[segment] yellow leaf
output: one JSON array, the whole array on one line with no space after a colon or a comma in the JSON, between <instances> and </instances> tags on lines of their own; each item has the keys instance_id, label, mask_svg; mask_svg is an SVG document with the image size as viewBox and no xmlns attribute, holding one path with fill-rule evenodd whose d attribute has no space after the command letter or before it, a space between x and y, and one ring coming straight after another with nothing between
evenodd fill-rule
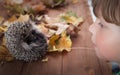
<instances>
[{"instance_id":1,"label":"yellow leaf","mask_svg":"<svg viewBox=\"0 0 120 75\"><path fill-rule=\"evenodd\" d=\"M19 16L18 21L23 22L27 22L29 19L29 15L25 14L27 15L20 15L20 18Z\"/></svg>"},{"instance_id":2,"label":"yellow leaf","mask_svg":"<svg viewBox=\"0 0 120 75\"><path fill-rule=\"evenodd\" d=\"M0 28L0 33L5 32L7 30L7 26L3 25L1 25Z\"/></svg>"},{"instance_id":3,"label":"yellow leaf","mask_svg":"<svg viewBox=\"0 0 120 75\"><path fill-rule=\"evenodd\" d=\"M57 50L54 44L52 47L49 47L49 51L47 52L53 52L58 51L58 48Z\"/></svg>"},{"instance_id":4,"label":"yellow leaf","mask_svg":"<svg viewBox=\"0 0 120 75\"><path fill-rule=\"evenodd\" d=\"M79 23L83 22L83 18L82 17L78 17L74 12L68 12L60 15L61 19L67 23L70 23L76 26L78 26Z\"/></svg>"},{"instance_id":5,"label":"yellow leaf","mask_svg":"<svg viewBox=\"0 0 120 75\"><path fill-rule=\"evenodd\" d=\"M82 17L78 18L77 19L73 21L73 25L77 26L84 21Z\"/></svg>"},{"instance_id":6,"label":"yellow leaf","mask_svg":"<svg viewBox=\"0 0 120 75\"><path fill-rule=\"evenodd\" d=\"M69 52L70 51L71 51L72 42L69 36L66 35L66 32L64 32L61 34L61 38L58 40L59 44L56 44L56 48L60 51L61 51L65 50Z\"/></svg>"},{"instance_id":7,"label":"yellow leaf","mask_svg":"<svg viewBox=\"0 0 120 75\"><path fill-rule=\"evenodd\" d=\"M52 46L56 45L56 41L59 39L60 35L53 35L49 40L49 45Z\"/></svg>"},{"instance_id":8,"label":"yellow leaf","mask_svg":"<svg viewBox=\"0 0 120 75\"><path fill-rule=\"evenodd\" d=\"M71 17L65 14L64 14L60 17L62 17L62 20L63 18L66 22L71 23L73 20L70 18Z\"/></svg>"},{"instance_id":9,"label":"yellow leaf","mask_svg":"<svg viewBox=\"0 0 120 75\"><path fill-rule=\"evenodd\" d=\"M2 27L0 27L0 33L6 31L6 29Z\"/></svg>"},{"instance_id":10,"label":"yellow leaf","mask_svg":"<svg viewBox=\"0 0 120 75\"><path fill-rule=\"evenodd\" d=\"M51 39L50 37L49 47L50 45L49 50L49 52L54 52L55 51L62 52L64 50L69 51L67 52L71 51L72 42L69 36L66 35L66 32L63 32L60 37L60 35L54 35ZM57 43L56 41L57 39Z\"/></svg>"},{"instance_id":11,"label":"yellow leaf","mask_svg":"<svg viewBox=\"0 0 120 75\"><path fill-rule=\"evenodd\" d=\"M49 42L49 51L47 52L51 52L58 51L55 47L55 46L57 43L57 42L60 37L60 35L58 35L54 34L54 35L50 37Z\"/></svg>"}]
</instances>

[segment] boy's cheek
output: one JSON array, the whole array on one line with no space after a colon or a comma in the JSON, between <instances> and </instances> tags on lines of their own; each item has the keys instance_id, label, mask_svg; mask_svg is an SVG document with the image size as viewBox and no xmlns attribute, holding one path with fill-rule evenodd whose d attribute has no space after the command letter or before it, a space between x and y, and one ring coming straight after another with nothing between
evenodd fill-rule
<instances>
[{"instance_id":1,"label":"boy's cheek","mask_svg":"<svg viewBox=\"0 0 120 75\"><path fill-rule=\"evenodd\" d=\"M97 48L98 48L96 52L97 52L98 57L100 57L100 58L113 61L116 60L118 53L116 48L115 50L117 43L110 42L106 41L102 41L105 39L100 38L96 40ZM107 40L107 39L106 38L106 40ZM115 44L116 44L116 45L115 46ZM120 55L119 54L119 56L120 56Z\"/></svg>"}]
</instances>

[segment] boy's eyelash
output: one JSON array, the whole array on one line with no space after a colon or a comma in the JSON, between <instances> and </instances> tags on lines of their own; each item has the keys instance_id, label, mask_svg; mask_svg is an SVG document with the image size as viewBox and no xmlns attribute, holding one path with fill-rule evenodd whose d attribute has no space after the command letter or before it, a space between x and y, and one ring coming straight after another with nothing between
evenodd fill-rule
<instances>
[{"instance_id":1,"label":"boy's eyelash","mask_svg":"<svg viewBox=\"0 0 120 75\"><path fill-rule=\"evenodd\" d=\"M103 27L105 26L101 23L99 23L97 24L101 26L99 27Z\"/></svg>"}]
</instances>

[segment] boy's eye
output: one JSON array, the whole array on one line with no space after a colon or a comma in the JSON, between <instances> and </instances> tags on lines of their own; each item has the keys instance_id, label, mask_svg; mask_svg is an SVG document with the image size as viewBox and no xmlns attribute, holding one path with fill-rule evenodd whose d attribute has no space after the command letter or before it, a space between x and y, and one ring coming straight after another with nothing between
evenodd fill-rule
<instances>
[{"instance_id":1,"label":"boy's eye","mask_svg":"<svg viewBox=\"0 0 120 75\"><path fill-rule=\"evenodd\" d=\"M105 26L101 23L98 23L98 25L102 28Z\"/></svg>"}]
</instances>

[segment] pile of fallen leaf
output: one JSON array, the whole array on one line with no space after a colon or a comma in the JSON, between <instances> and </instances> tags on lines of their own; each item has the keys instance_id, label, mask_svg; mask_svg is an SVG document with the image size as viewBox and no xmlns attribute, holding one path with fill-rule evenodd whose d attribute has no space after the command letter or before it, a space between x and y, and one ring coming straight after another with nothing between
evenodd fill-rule
<instances>
[{"instance_id":1,"label":"pile of fallen leaf","mask_svg":"<svg viewBox=\"0 0 120 75\"><path fill-rule=\"evenodd\" d=\"M71 38L76 37L77 37L78 34L80 30L80 27L83 22L83 18L79 17L77 17L77 16L74 12L68 11L70 12L63 13L56 17L57 18L51 18L47 16L49 15L44 15L36 18L39 22L37 26L38 26L38 27L41 31L42 32L48 37L49 46L48 50L49 48L49 52L57 51L62 52L64 50L69 51L67 52L71 51L72 42Z\"/></svg>"},{"instance_id":2,"label":"pile of fallen leaf","mask_svg":"<svg viewBox=\"0 0 120 75\"><path fill-rule=\"evenodd\" d=\"M69 51L67 52L71 51L72 44L72 40L70 39L74 36L77 36L79 31L80 31L80 27L79 27L83 21L84 20L80 17L78 17L74 14L76 13L71 12L68 12L61 14L57 17L55 18L51 18L47 16L49 15L36 16L33 21L34 23L35 21L36 25L43 34L48 38L48 43L49 45L48 50L49 48L48 52L52 52L57 51L62 52L64 50ZM10 54L5 45L4 33L7 29L7 28L10 24L11 23L15 21L21 21L19 22L28 21L30 19L30 15L26 14L28 15L20 15L19 17L13 16L9 19L7 20L3 20L5 19L1 17L0 20L0 38L1 36L0 41L1 39L0 48L0 60L3 60L8 61L13 60L13 58Z\"/></svg>"},{"instance_id":3,"label":"pile of fallen leaf","mask_svg":"<svg viewBox=\"0 0 120 75\"><path fill-rule=\"evenodd\" d=\"M29 5L30 2L28 2L28 8L26 8L26 5L24 9L18 5L19 4L23 3L22 5L23 7L25 3L22 2L22 0L17 1L18 3L17 5L14 5L14 2L11 2L15 0L10 1L12 0L5 0L9 3L8 4L7 8L11 10L9 11L16 10L16 12L19 12L19 15L15 15L11 16L10 18L6 20L4 17L0 17L0 61L11 61L15 58L8 52L10 51L6 48L4 34L7 29L12 22L17 21L21 22L30 20L30 19L34 22L35 22L36 25L41 32L47 37L48 45L49 45L48 48L49 49L48 52L52 52L56 51L61 52L64 50L69 51L67 52L71 51L72 47L72 42L71 38L77 37L78 33L79 33L81 24L83 23L83 19L82 17L78 17L75 13L71 11L63 13L62 13L58 16L55 18L50 17L47 15L38 16L32 15L30 14L34 11L35 12L41 11L42 9L41 7L41 9L37 9L37 5L35 3L35 8L30 9L28 9L32 7L29 7ZM26 14L25 13L25 11L30 12ZM38 5L38 8L42 6L40 6ZM21 14L25 14L26 15L20 15ZM30 0L26 0L26 2L28 1Z\"/></svg>"}]
</instances>

